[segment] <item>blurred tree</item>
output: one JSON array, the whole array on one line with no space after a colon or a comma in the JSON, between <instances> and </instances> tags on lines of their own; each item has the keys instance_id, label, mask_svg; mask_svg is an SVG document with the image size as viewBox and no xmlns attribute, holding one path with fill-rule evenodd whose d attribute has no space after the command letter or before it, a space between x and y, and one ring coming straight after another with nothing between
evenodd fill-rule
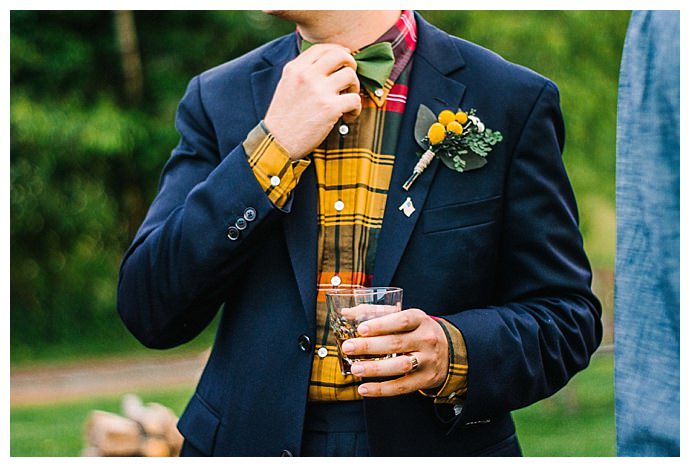
<instances>
[{"instance_id":1,"label":"blurred tree","mask_svg":"<svg viewBox=\"0 0 690 467\"><path fill-rule=\"evenodd\" d=\"M129 10L121 10L114 13L115 24L115 28L120 48L121 60L125 83L125 90L128 101L132 104L136 104L140 102L142 96L143 80L141 65L141 60L139 52L133 12Z\"/></svg>"},{"instance_id":2,"label":"blurred tree","mask_svg":"<svg viewBox=\"0 0 690 467\"><path fill-rule=\"evenodd\" d=\"M51 348L110 346L115 348L132 342L114 311L118 263L155 194L159 173L177 139L173 124L174 112L189 80L195 75L293 30L295 26L255 11L207 12L163 11L119 12L97 11L12 11L10 15L10 96L11 328L12 360L29 358ZM493 11L432 11L421 13L441 28L484 46L552 78L560 85L568 135L565 158L579 201L587 248L595 264L613 265L615 103L619 60L629 13L625 12Z\"/></svg>"}]
</instances>

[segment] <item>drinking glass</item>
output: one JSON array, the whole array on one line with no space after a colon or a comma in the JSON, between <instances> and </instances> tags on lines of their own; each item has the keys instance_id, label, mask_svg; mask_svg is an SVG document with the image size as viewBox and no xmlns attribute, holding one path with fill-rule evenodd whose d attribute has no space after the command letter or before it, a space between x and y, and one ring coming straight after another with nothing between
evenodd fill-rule
<instances>
[{"instance_id":1,"label":"drinking glass","mask_svg":"<svg viewBox=\"0 0 690 467\"><path fill-rule=\"evenodd\" d=\"M348 289L333 289L325 291L330 326L336 338L337 347L342 375L351 375L351 367L354 362L366 360L377 360L396 356L395 354L381 355L346 355L341 348L343 342L348 339L358 337L357 328L362 322L392 313L401 311L403 289L394 287L368 287Z\"/></svg>"}]
</instances>

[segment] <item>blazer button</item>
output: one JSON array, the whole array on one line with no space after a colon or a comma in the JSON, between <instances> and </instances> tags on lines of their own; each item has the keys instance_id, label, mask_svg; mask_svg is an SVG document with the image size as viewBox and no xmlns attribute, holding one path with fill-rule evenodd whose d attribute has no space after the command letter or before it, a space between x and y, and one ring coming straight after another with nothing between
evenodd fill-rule
<instances>
[{"instance_id":1,"label":"blazer button","mask_svg":"<svg viewBox=\"0 0 690 467\"><path fill-rule=\"evenodd\" d=\"M245 209L244 214L243 216L246 221L251 222L255 220L257 215L256 211L253 207L249 207Z\"/></svg>"},{"instance_id":2,"label":"blazer button","mask_svg":"<svg viewBox=\"0 0 690 467\"><path fill-rule=\"evenodd\" d=\"M310 338L306 335L302 334L304 335L299 336L298 340L299 348L304 352L310 352L312 346Z\"/></svg>"},{"instance_id":3,"label":"blazer button","mask_svg":"<svg viewBox=\"0 0 690 467\"><path fill-rule=\"evenodd\" d=\"M293 454L288 450L283 450L280 455L282 456L280 457L293 457Z\"/></svg>"},{"instance_id":4,"label":"blazer button","mask_svg":"<svg viewBox=\"0 0 690 467\"><path fill-rule=\"evenodd\" d=\"M234 241L238 239L240 235L240 232L238 228L234 226L230 226L227 231L227 236L230 240Z\"/></svg>"},{"instance_id":5,"label":"blazer button","mask_svg":"<svg viewBox=\"0 0 690 467\"><path fill-rule=\"evenodd\" d=\"M246 229L246 228L248 224L246 220L242 217L241 217L237 219L235 223L235 227L241 231L242 230Z\"/></svg>"}]
</instances>

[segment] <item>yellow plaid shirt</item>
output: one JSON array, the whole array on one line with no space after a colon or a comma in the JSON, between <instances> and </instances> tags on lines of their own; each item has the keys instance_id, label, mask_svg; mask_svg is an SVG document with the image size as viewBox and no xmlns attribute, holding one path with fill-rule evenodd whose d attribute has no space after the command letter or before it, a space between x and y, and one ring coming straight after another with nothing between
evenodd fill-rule
<instances>
[{"instance_id":1,"label":"yellow plaid shirt","mask_svg":"<svg viewBox=\"0 0 690 467\"><path fill-rule=\"evenodd\" d=\"M261 122L251 131L244 143L249 163L258 181L271 201L280 208L285 204L303 172L310 164L314 165L318 190L318 257L316 323L316 341L309 390L309 401L361 400L357 389L361 378L341 375L334 336L328 325L324 291L334 287L346 288L371 286L378 235L382 225L388 189L395 160L395 150L407 94L407 82L416 41L416 29L412 12L405 11L395 26L378 40L392 42L396 63L390 78L382 90L361 89L362 111L356 122L348 125L341 122L336 125L321 145L306 158L294 162ZM449 345L449 371L445 383L434 393L421 392L439 403L457 403L467 389L467 359L465 345L460 331L447 321L437 318L446 335Z\"/></svg>"}]
</instances>

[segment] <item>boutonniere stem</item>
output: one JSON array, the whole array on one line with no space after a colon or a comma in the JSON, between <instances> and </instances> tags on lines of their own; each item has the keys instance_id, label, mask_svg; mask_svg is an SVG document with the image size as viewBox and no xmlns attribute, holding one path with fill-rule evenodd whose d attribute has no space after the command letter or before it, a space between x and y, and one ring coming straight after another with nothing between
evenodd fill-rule
<instances>
[{"instance_id":1,"label":"boutonniere stem","mask_svg":"<svg viewBox=\"0 0 690 467\"><path fill-rule=\"evenodd\" d=\"M436 155L431 149L427 149L423 154L420 159L415 166L412 174L403 185L403 190L408 191L411 186L417 178L421 175L431 162Z\"/></svg>"}]
</instances>

